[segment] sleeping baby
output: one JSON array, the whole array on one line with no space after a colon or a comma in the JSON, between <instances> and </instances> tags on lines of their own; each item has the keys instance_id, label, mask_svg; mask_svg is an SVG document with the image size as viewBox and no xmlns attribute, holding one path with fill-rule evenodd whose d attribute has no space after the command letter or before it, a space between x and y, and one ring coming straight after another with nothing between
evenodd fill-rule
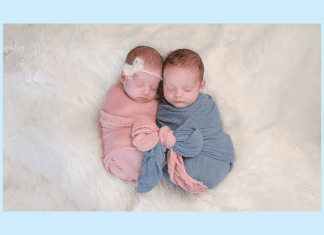
<instances>
[{"instance_id":1,"label":"sleeping baby","mask_svg":"<svg viewBox=\"0 0 324 235\"><path fill-rule=\"evenodd\" d=\"M158 106L157 119L158 128L161 128L159 133L160 143L167 149L167 164L161 169L161 159L157 160L153 155L147 159L143 158L143 164L142 173L139 177L137 191L142 193L150 190L157 184L156 180L148 180L155 177L154 172L158 172L159 177L163 176L168 185L173 188L180 188L188 192L199 193L204 193L206 188L211 189L220 183L226 176L231 171L234 160L234 151L231 139L223 130L217 107L211 96L201 93L205 85L205 80L203 80L204 70L204 66L201 59L197 53L187 49L179 49L168 55L163 64L163 87L164 97ZM151 163L155 161L160 163L158 167ZM141 179L145 177L145 181Z\"/></svg>"},{"instance_id":2,"label":"sleeping baby","mask_svg":"<svg viewBox=\"0 0 324 235\"><path fill-rule=\"evenodd\" d=\"M162 79L162 68L163 60L159 53L152 48L145 46L139 46L129 52L118 84L110 88L105 98L105 102L101 110L100 117L102 145L103 151L103 163L107 171L126 181L136 181L140 173L143 152L152 149L158 141L158 135L159 129L156 125L156 115L158 104L157 97L157 91Z\"/></svg>"}]
</instances>

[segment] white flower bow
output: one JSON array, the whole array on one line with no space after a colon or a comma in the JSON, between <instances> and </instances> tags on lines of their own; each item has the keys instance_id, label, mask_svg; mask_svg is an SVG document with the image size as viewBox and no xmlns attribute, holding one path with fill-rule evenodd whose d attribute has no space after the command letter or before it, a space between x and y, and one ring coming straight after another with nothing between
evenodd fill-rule
<instances>
[{"instance_id":1,"label":"white flower bow","mask_svg":"<svg viewBox=\"0 0 324 235\"><path fill-rule=\"evenodd\" d=\"M125 63L123 70L125 76L129 77L135 73L140 72L144 72L155 76L161 79L162 81L162 78L160 76L150 72L144 70L143 64L144 66L144 61L139 58L135 58L132 65Z\"/></svg>"}]
</instances>

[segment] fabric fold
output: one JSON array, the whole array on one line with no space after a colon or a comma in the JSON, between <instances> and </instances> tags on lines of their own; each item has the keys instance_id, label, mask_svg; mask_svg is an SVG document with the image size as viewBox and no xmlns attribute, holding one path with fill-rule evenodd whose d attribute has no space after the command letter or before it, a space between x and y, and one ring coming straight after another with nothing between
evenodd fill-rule
<instances>
[{"instance_id":1,"label":"fabric fold","mask_svg":"<svg viewBox=\"0 0 324 235\"><path fill-rule=\"evenodd\" d=\"M173 151L174 149L178 154L182 155L186 155L186 157L194 157L198 155L201 151L203 146L203 136L201 132L198 128L188 128L186 129L182 129L175 131L175 137L177 141L173 147Z\"/></svg>"},{"instance_id":2,"label":"fabric fold","mask_svg":"<svg viewBox=\"0 0 324 235\"><path fill-rule=\"evenodd\" d=\"M101 126L102 143L103 151L103 160L104 166L107 170L120 178L124 180L129 180L134 181L136 180L140 170L140 166L141 158L142 153L140 152L133 146L131 137L131 129L133 125L134 119L124 118L112 115L101 109L101 118L100 116Z\"/></svg>"}]
</instances>

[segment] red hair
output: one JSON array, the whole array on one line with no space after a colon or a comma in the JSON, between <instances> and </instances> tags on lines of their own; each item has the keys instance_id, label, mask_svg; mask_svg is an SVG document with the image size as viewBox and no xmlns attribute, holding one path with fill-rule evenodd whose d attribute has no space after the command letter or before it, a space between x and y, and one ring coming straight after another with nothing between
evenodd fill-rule
<instances>
[{"instance_id":1,"label":"red hair","mask_svg":"<svg viewBox=\"0 0 324 235\"><path fill-rule=\"evenodd\" d=\"M191 50L187 49L179 49L175 51L174 51L167 56L163 63L163 70L167 67L174 67L178 66L182 68L189 69L193 68L197 70L199 73L199 77L201 81L203 80L204 70L204 66L202 61L199 55L195 52Z\"/></svg>"}]
</instances>

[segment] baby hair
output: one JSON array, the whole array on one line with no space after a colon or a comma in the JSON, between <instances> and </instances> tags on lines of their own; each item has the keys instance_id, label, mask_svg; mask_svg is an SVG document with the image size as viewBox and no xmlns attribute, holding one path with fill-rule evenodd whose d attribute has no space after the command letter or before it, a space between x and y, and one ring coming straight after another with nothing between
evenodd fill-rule
<instances>
[{"instance_id":1,"label":"baby hair","mask_svg":"<svg viewBox=\"0 0 324 235\"><path fill-rule=\"evenodd\" d=\"M169 66L174 67L179 66L179 67L188 69L193 68L197 69L199 72L199 77L201 81L203 80L204 70L204 66L202 61L199 55L195 52L191 50L187 49L178 49L169 54L164 61L163 65L163 69Z\"/></svg>"}]
</instances>

